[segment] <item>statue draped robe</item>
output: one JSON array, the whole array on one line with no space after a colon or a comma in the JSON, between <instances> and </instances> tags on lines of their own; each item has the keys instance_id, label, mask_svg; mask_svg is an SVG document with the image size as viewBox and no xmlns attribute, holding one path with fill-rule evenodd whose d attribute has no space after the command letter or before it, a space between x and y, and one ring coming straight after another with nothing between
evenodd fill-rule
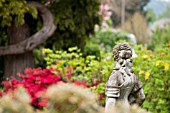
<instances>
[{"instance_id":1,"label":"statue draped robe","mask_svg":"<svg viewBox=\"0 0 170 113\"><path fill-rule=\"evenodd\" d=\"M105 90L106 98L106 102L105 109L108 110L114 107L117 102L120 101L124 103L125 105L129 106L131 104L136 104L141 105L143 102L145 98L145 96L142 88L142 84L139 80L137 76L133 73L130 73L128 76L124 70L118 70L114 69L109 78L106 84L106 92Z\"/></svg>"}]
</instances>

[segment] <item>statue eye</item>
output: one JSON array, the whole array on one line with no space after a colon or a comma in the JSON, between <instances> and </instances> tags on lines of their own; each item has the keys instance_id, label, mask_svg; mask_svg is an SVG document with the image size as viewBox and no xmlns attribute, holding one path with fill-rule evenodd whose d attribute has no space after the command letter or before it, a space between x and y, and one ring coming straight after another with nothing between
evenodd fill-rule
<instances>
[{"instance_id":1,"label":"statue eye","mask_svg":"<svg viewBox=\"0 0 170 113\"><path fill-rule=\"evenodd\" d=\"M120 64L121 66L123 63L123 61L121 61Z\"/></svg>"},{"instance_id":2,"label":"statue eye","mask_svg":"<svg viewBox=\"0 0 170 113\"><path fill-rule=\"evenodd\" d=\"M130 62L133 63L133 60L131 58Z\"/></svg>"}]
</instances>

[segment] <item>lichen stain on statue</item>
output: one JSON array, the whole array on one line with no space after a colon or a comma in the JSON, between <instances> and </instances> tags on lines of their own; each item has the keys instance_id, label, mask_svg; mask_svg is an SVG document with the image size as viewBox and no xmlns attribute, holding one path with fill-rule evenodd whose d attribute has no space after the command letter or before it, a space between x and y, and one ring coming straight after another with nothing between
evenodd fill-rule
<instances>
[{"instance_id":1,"label":"lichen stain on statue","mask_svg":"<svg viewBox=\"0 0 170 113\"><path fill-rule=\"evenodd\" d=\"M113 48L113 55L116 65L108 79L107 83L106 84L106 92L105 90L106 97L105 112L110 111L118 102L122 102L125 107L130 108L128 107L132 104L137 104L140 106L144 102L145 98L144 92L142 88L142 84L138 78L134 73L132 67L133 62L132 59L132 49L130 45L126 43L122 43L117 45Z\"/></svg>"}]
</instances>

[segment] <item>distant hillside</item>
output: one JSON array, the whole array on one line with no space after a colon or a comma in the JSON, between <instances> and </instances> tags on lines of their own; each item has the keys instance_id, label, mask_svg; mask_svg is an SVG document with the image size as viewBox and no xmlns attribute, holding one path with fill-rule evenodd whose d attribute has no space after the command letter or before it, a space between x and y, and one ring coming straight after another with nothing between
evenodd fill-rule
<instances>
[{"instance_id":1,"label":"distant hillside","mask_svg":"<svg viewBox=\"0 0 170 113\"><path fill-rule=\"evenodd\" d=\"M150 8L152 8L155 13L157 16L161 14L161 13L165 11L166 7L169 5L170 7L170 0L150 0L150 1L145 8L145 9Z\"/></svg>"}]
</instances>

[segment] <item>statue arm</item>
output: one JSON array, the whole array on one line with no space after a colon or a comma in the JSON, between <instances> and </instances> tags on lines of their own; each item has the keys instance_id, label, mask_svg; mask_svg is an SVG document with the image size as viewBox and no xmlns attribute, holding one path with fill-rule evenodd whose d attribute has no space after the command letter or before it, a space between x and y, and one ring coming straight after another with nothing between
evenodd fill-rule
<instances>
[{"instance_id":1,"label":"statue arm","mask_svg":"<svg viewBox=\"0 0 170 113\"><path fill-rule=\"evenodd\" d=\"M120 93L120 92L119 88L113 87L106 87L106 92L105 90L106 97L106 101L105 110L108 111L109 109L109 111L114 108L114 107L116 103L116 99L119 97Z\"/></svg>"},{"instance_id":2,"label":"statue arm","mask_svg":"<svg viewBox=\"0 0 170 113\"><path fill-rule=\"evenodd\" d=\"M142 105L145 99L145 95L143 90L141 81L136 77L136 81L133 91L130 96L129 100L131 104L138 104L140 107Z\"/></svg>"},{"instance_id":3,"label":"statue arm","mask_svg":"<svg viewBox=\"0 0 170 113\"><path fill-rule=\"evenodd\" d=\"M120 87L118 87L118 78L117 77L118 73L114 73L114 71L109 78L106 84L106 88L105 92L106 98L106 102L105 109L106 111L111 109L115 106L117 98L120 96Z\"/></svg>"},{"instance_id":4,"label":"statue arm","mask_svg":"<svg viewBox=\"0 0 170 113\"><path fill-rule=\"evenodd\" d=\"M116 103L116 98L108 98L107 96L106 100L105 111L108 112L112 110L110 109L113 109Z\"/></svg>"},{"instance_id":5,"label":"statue arm","mask_svg":"<svg viewBox=\"0 0 170 113\"><path fill-rule=\"evenodd\" d=\"M137 97L136 102L140 107L142 105L145 99L145 95L143 89L141 87L140 89L137 93L137 94L138 99Z\"/></svg>"}]
</instances>

